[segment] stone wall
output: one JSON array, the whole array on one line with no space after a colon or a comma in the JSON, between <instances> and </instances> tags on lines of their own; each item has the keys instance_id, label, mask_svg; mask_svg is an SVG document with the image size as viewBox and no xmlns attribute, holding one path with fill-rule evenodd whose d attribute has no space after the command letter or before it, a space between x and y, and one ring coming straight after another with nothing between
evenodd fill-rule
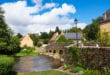
<instances>
[{"instance_id":1,"label":"stone wall","mask_svg":"<svg viewBox=\"0 0 110 75\"><path fill-rule=\"evenodd\" d=\"M81 48L83 49L79 49L79 54L80 54L79 58L79 62L84 66L91 69L96 69L103 70L109 68L110 68L110 48L98 48L100 49L96 48L90 48L92 49L88 48Z\"/></svg>"},{"instance_id":2,"label":"stone wall","mask_svg":"<svg viewBox=\"0 0 110 75\"><path fill-rule=\"evenodd\" d=\"M69 45L64 43L60 44L53 43L53 44L48 45L46 48L46 52L44 52L48 54L47 55L51 56L57 59L65 58L64 57L66 49L67 50L66 46L67 46Z\"/></svg>"},{"instance_id":3,"label":"stone wall","mask_svg":"<svg viewBox=\"0 0 110 75\"><path fill-rule=\"evenodd\" d=\"M78 49L79 53L79 59L78 60L79 64L87 68L91 69L95 69L102 70L110 68L110 48L80 48ZM50 45L46 47L47 52L50 56L51 53L49 51L51 50L53 54L52 53L53 58L56 54L60 54L58 55L60 59L62 55L63 56L64 62L64 63L69 64L73 64L74 62L73 60L72 62L72 58L71 54L73 53L70 52L68 47L65 47L68 45L64 44L52 44L54 45ZM61 55L59 51L62 50L63 51ZM56 50L56 53L54 53L54 50Z\"/></svg>"}]
</instances>

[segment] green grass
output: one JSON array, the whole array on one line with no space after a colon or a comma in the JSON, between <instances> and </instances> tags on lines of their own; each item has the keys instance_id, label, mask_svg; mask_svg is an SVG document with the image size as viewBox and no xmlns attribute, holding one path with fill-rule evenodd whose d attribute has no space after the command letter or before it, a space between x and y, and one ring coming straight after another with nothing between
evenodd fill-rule
<instances>
[{"instance_id":1,"label":"green grass","mask_svg":"<svg viewBox=\"0 0 110 75\"><path fill-rule=\"evenodd\" d=\"M14 65L14 58L4 55L0 55L0 75L9 75L10 72L11 74L13 63Z\"/></svg>"},{"instance_id":2,"label":"green grass","mask_svg":"<svg viewBox=\"0 0 110 75\"><path fill-rule=\"evenodd\" d=\"M70 75L62 72L61 72L53 70L49 70L49 71L36 72L31 72L27 73L29 72L25 73L17 73L17 75Z\"/></svg>"},{"instance_id":3,"label":"green grass","mask_svg":"<svg viewBox=\"0 0 110 75\"><path fill-rule=\"evenodd\" d=\"M32 56L36 56L40 54L37 52L36 53L34 48L25 48L27 49L22 49L18 54L17 52L16 56L25 56L29 55Z\"/></svg>"}]
</instances>

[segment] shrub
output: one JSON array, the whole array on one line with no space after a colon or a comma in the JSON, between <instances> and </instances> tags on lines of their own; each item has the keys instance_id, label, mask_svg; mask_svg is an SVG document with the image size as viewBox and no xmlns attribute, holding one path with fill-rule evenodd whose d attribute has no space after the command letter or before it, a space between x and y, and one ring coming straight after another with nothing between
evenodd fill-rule
<instances>
[{"instance_id":1,"label":"shrub","mask_svg":"<svg viewBox=\"0 0 110 75\"><path fill-rule=\"evenodd\" d=\"M71 71L75 73L80 73L78 72L84 71L84 68L80 67L74 67L76 68L72 68Z\"/></svg>"},{"instance_id":2,"label":"shrub","mask_svg":"<svg viewBox=\"0 0 110 75\"><path fill-rule=\"evenodd\" d=\"M67 42L67 40L65 36L63 35L61 35L56 41L56 43L62 43Z\"/></svg>"},{"instance_id":3,"label":"shrub","mask_svg":"<svg viewBox=\"0 0 110 75\"><path fill-rule=\"evenodd\" d=\"M43 43L46 44L48 44L49 40L50 39L45 39Z\"/></svg>"},{"instance_id":4,"label":"shrub","mask_svg":"<svg viewBox=\"0 0 110 75\"><path fill-rule=\"evenodd\" d=\"M81 75L101 75L100 71L96 70L85 70L83 74Z\"/></svg>"},{"instance_id":5,"label":"shrub","mask_svg":"<svg viewBox=\"0 0 110 75\"><path fill-rule=\"evenodd\" d=\"M64 64L63 68L64 66L64 70L70 69L70 65L68 64Z\"/></svg>"},{"instance_id":6,"label":"shrub","mask_svg":"<svg viewBox=\"0 0 110 75\"><path fill-rule=\"evenodd\" d=\"M77 64L79 56L78 49L75 47L70 47L69 49L71 53L73 62L75 63L73 64Z\"/></svg>"},{"instance_id":7,"label":"shrub","mask_svg":"<svg viewBox=\"0 0 110 75\"><path fill-rule=\"evenodd\" d=\"M39 42L37 44L38 47L42 46L42 44L43 43Z\"/></svg>"},{"instance_id":8,"label":"shrub","mask_svg":"<svg viewBox=\"0 0 110 75\"><path fill-rule=\"evenodd\" d=\"M12 57L8 57L4 55L0 55L0 75L10 75L10 74L12 71L13 66L14 62L14 59Z\"/></svg>"},{"instance_id":9,"label":"shrub","mask_svg":"<svg viewBox=\"0 0 110 75\"><path fill-rule=\"evenodd\" d=\"M105 75L110 75L110 70L109 70L105 72Z\"/></svg>"}]
</instances>

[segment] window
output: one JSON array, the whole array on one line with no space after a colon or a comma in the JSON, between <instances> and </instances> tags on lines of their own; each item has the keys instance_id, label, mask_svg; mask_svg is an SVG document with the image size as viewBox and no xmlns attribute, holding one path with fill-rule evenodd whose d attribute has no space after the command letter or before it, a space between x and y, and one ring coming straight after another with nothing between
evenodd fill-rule
<instances>
[{"instance_id":1,"label":"window","mask_svg":"<svg viewBox=\"0 0 110 75\"><path fill-rule=\"evenodd\" d=\"M59 54L63 54L63 50L61 50L60 49Z\"/></svg>"},{"instance_id":2,"label":"window","mask_svg":"<svg viewBox=\"0 0 110 75\"><path fill-rule=\"evenodd\" d=\"M53 53L56 53L56 50L54 50Z\"/></svg>"}]
</instances>

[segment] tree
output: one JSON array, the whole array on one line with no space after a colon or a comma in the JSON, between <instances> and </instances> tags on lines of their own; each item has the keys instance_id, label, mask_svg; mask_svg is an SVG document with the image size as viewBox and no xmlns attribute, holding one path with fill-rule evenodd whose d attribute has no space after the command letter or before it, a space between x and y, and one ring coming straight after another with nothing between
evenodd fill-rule
<instances>
[{"instance_id":1,"label":"tree","mask_svg":"<svg viewBox=\"0 0 110 75\"><path fill-rule=\"evenodd\" d=\"M50 37L49 36L47 32L41 32L40 38L42 39L46 39Z\"/></svg>"},{"instance_id":2,"label":"tree","mask_svg":"<svg viewBox=\"0 0 110 75\"><path fill-rule=\"evenodd\" d=\"M57 31L60 35L61 31L58 26L57 26L55 30L56 33Z\"/></svg>"},{"instance_id":3,"label":"tree","mask_svg":"<svg viewBox=\"0 0 110 75\"><path fill-rule=\"evenodd\" d=\"M100 22L102 21L102 17L98 17L98 18L93 20L91 24L87 25L83 31L84 31L85 35L87 40L97 40L98 38L97 39L98 35L98 34L100 31Z\"/></svg>"},{"instance_id":4,"label":"tree","mask_svg":"<svg viewBox=\"0 0 110 75\"><path fill-rule=\"evenodd\" d=\"M0 51L7 50L7 45L9 44L10 34L8 32L8 27L6 23L4 22L4 18L3 13L4 13L2 9L0 7Z\"/></svg>"},{"instance_id":5,"label":"tree","mask_svg":"<svg viewBox=\"0 0 110 75\"><path fill-rule=\"evenodd\" d=\"M31 39L32 39L35 46L37 46L37 44L39 40L39 36L36 34L30 34Z\"/></svg>"},{"instance_id":6,"label":"tree","mask_svg":"<svg viewBox=\"0 0 110 75\"><path fill-rule=\"evenodd\" d=\"M20 46L19 48L20 42L18 41L20 41L18 37L16 36L12 36L10 40L10 44L7 46L8 52L9 50L8 54L16 53L20 51Z\"/></svg>"},{"instance_id":7,"label":"tree","mask_svg":"<svg viewBox=\"0 0 110 75\"><path fill-rule=\"evenodd\" d=\"M13 37L13 31L8 27L9 26L5 23L4 18L3 16L4 12L0 7L0 53L3 54L11 54L15 52L17 52L19 46L19 42L17 38L15 37ZM20 49L19 48L19 50L20 50Z\"/></svg>"},{"instance_id":8,"label":"tree","mask_svg":"<svg viewBox=\"0 0 110 75\"><path fill-rule=\"evenodd\" d=\"M55 32L50 30L49 35L48 33L49 39L53 36L54 33Z\"/></svg>"},{"instance_id":9,"label":"tree","mask_svg":"<svg viewBox=\"0 0 110 75\"><path fill-rule=\"evenodd\" d=\"M23 37L23 35L19 33L18 32L17 36L19 39Z\"/></svg>"}]
</instances>

